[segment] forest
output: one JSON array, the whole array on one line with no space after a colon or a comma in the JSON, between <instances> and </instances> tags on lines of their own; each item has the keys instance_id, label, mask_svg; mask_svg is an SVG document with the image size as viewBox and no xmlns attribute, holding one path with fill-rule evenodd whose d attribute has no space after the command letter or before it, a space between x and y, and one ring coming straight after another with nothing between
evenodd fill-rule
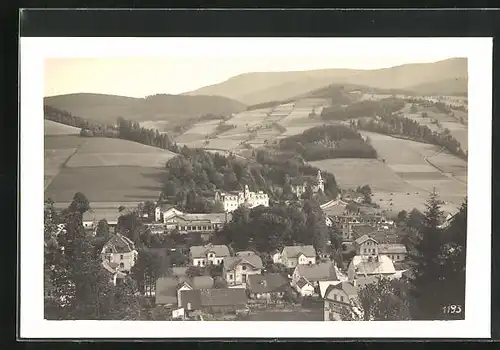
<instances>
[{"instance_id":1,"label":"forest","mask_svg":"<svg viewBox=\"0 0 500 350\"><path fill-rule=\"evenodd\" d=\"M377 152L370 144L366 143L362 136L358 132L347 126L341 125L324 125L322 126L314 127L305 131L301 134L288 137L280 141L279 146L281 150L292 151L300 155L307 161L311 161L336 158L377 158Z\"/></svg>"},{"instance_id":2,"label":"forest","mask_svg":"<svg viewBox=\"0 0 500 350\"><path fill-rule=\"evenodd\" d=\"M324 120L336 120L341 121L356 118L382 116L389 115L403 108L405 104L404 100L392 98L387 98L379 101L365 100L352 103L345 105L335 104L322 110L321 117Z\"/></svg>"}]
</instances>

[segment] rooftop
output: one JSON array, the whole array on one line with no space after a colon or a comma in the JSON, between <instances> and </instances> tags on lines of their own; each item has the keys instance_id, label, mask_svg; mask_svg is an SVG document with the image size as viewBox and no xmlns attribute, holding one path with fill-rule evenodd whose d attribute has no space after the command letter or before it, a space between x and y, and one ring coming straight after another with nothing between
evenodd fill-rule
<instances>
[{"instance_id":1,"label":"rooftop","mask_svg":"<svg viewBox=\"0 0 500 350\"><path fill-rule=\"evenodd\" d=\"M314 247L311 245L305 245L303 246L286 246L283 248L283 252L282 254L287 256L289 258L294 258L298 257L302 254L307 257L315 257L316 253Z\"/></svg>"},{"instance_id":2,"label":"rooftop","mask_svg":"<svg viewBox=\"0 0 500 350\"><path fill-rule=\"evenodd\" d=\"M175 277L161 277L156 280L156 284L155 295L157 304L172 304L177 303L177 290L182 284L186 283L195 290L204 288L204 289L213 287L213 279L209 276L198 276L191 278L186 277L188 276L177 276Z\"/></svg>"},{"instance_id":3,"label":"rooftop","mask_svg":"<svg viewBox=\"0 0 500 350\"><path fill-rule=\"evenodd\" d=\"M205 246L194 246L190 247L190 254L192 258L204 258L209 252L213 252L219 257L229 257L230 253L228 247L225 245L207 245Z\"/></svg>"},{"instance_id":4,"label":"rooftop","mask_svg":"<svg viewBox=\"0 0 500 350\"><path fill-rule=\"evenodd\" d=\"M338 280L338 278L335 267L335 264L331 262L325 262L323 263L307 265L299 265L296 267L300 276L305 277L308 281L312 282L323 281L334 281Z\"/></svg>"},{"instance_id":5,"label":"rooftop","mask_svg":"<svg viewBox=\"0 0 500 350\"><path fill-rule=\"evenodd\" d=\"M287 279L281 274L277 273L272 273L265 275L249 275L248 278L247 287L251 293L260 293L281 292L285 291L289 287L289 283Z\"/></svg>"},{"instance_id":6,"label":"rooftop","mask_svg":"<svg viewBox=\"0 0 500 350\"><path fill-rule=\"evenodd\" d=\"M379 244L378 247L379 254L403 254L407 253L407 249L405 245L401 244Z\"/></svg>"},{"instance_id":7,"label":"rooftop","mask_svg":"<svg viewBox=\"0 0 500 350\"><path fill-rule=\"evenodd\" d=\"M219 289L204 289L181 291L181 297L182 307L187 307L189 303L193 309L198 309L202 307L221 306L237 306L242 307L246 306L247 300L246 292L244 289L232 288L223 288Z\"/></svg>"},{"instance_id":8,"label":"rooftop","mask_svg":"<svg viewBox=\"0 0 500 350\"><path fill-rule=\"evenodd\" d=\"M372 258L370 261L369 258L364 258L360 256L355 256L351 262L356 270L356 274L361 275L387 274L394 274L396 271L394 267L393 261L388 257L384 255L379 255L378 258Z\"/></svg>"},{"instance_id":9,"label":"rooftop","mask_svg":"<svg viewBox=\"0 0 500 350\"><path fill-rule=\"evenodd\" d=\"M352 299L357 297L357 288L350 282L345 281L337 284L333 284L329 286L326 290L325 295L325 299L329 299L330 301L329 295L332 290L337 289L344 291L347 295L349 299Z\"/></svg>"},{"instance_id":10,"label":"rooftop","mask_svg":"<svg viewBox=\"0 0 500 350\"><path fill-rule=\"evenodd\" d=\"M246 252L238 252L235 257L230 257L226 258L224 262L224 266L228 269L232 269L239 264L243 264L246 263L250 265L256 269L263 269L263 263L260 257L253 252L244 251Z\"/></svg>"},{"instance_id":11,"label":"rooftop","mask_svg":"<svg viewBox=\"0 0 500 350\"><path fill-rule=\"evenodd\" d=\"M110 249L111 249L113 253L127 253L131 252L136 249L135 248L134 243L128 238L127 237L120 234L113 234L111 238L107 241L103 247L102 252L106 252Z\"/></svg>"},{"instance_id":12,"label":"rooftop","mask_svg":"<svg viewBox=\"0 0 500 350\"><path fill-rule=\"evenodd\" d=\"M366 234L356 239L355 242L358 245L360 245L370 240L375 242L378 243L374 238L369 235L366 235Z\"/></svg>"}]
</instances>

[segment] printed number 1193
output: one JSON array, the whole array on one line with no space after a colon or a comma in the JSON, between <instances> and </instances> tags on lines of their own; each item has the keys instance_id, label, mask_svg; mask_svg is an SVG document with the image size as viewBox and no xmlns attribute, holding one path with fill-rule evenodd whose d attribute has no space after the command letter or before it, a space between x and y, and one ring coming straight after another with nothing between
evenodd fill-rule
<instances>
[{"instance_id":1,"label":"printed number 1193","mask_svg":"<svg viewBox=\"0 0 500 350\"><path fill-rule=\"evenodd\" d=\"M444 314L459 314L462 312L462 308L461 305L450 304L452 305L443 306L442 309Z\"/></svg>"}]
</instances>

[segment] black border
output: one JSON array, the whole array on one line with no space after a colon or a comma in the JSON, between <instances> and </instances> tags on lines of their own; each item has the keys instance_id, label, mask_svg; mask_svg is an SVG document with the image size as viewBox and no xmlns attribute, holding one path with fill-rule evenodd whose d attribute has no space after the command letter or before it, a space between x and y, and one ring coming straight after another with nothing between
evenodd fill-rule
<instances>
[{"instance_id":1,"label":"black border","mask_svg":"<svg viewBox=\"0 0 500 350\"><path fill-rule=\"evenodd\" d=\"M56 36L103 37L205 36L306 37L382 37L386 36L395 37L491 37L498 38L500 20L499 11L471 10L359 10L246 10L137 10L85 10L23 9L19 18L19 32L21 36L44 37ZM492 310L498 310L499 258L496 254L495 246L498 240L493 233L497 223L493 204L496 197L500 197L500 190L495 183L495 170L493 166L492 181L492 283ZM14 204L19 212L17 193L13 193L13 189L17 189L18 182L11 182L16 185L6 187L5 198L10 196L14 201L2 201L7 217L14 217L9 204ZM494 78L493 117L499 112L496 101L500 101L499 73L494 61ZM500 338L500 319L497 312L491 312L491 332L493 338ZM8 130L18 127L18 142L20 137L20 130L13 118L2 118L7 121L7 127L2 128L7 140L14 134ZM303 339L303 341L337 341L341 342L368 341L368 339ZM499 147L495 141L495 135L499 137L497 118L493 118L493 128L492 151ZM233 342L237 339L198 339L190 338L190 342L211 342L216 341ZM293 339L245 339L251 342L298 341ZM84 343L94 341L129 341L134 339L81 339ZM17 316L16 329L16 339L24 341L36 341L36 339L19 339L19 319ZM145 339L144 341L156 341L183 342L178 339ZM373 339L377 342L383 340L393 342L407 341L410 339ZM53 341L60 343L71 339L42 339L43 342ZM494 45L494 58L499 57L499 48ZM5 95L7 103L15 101L12 95ZM465 341L457 339L440 339L455 342ZM14 169L13 163L7 163L7 169ZM13 78L13 70L5 70ZM413 339L421 343L426 339ZM15 312L19 311L18 299ZM15 149L21 146L13 142ZM15 159L6 157L7 161ZM11 60L16 55L10 55Z\"/></svg>"}]
</instances>

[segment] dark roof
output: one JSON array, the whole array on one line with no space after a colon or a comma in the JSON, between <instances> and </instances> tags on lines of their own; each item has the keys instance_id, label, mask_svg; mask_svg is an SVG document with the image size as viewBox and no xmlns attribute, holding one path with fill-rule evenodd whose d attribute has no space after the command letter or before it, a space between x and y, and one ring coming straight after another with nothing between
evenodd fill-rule
<instances>
[{"instance_id":1,"label":"dark roof","mask_svg":"<svg viewBox=\"0 0 500 350\"><path fill-rule=\"evenodd\" d=\"M229 250L227 246L225 245L207 245L205 246L194 246L190 247L190 254L192 258L204 258L208 252L212 251L217 255L215 256L221 257L230 256Z\"/></svg>"},{"instance_id":2,"label":"dark roof","mask_svg":"<svg viewBox=\"0 0 500 350\"><path fill-rule=\"evenodd\" d=\"M313 282L322 281L337 281L338 279L334 263L330 262L326 262L322 263L309 265L299 265L295 268L297 268L300 276L305 277L309 281Z\"/></svg>"},{"instance_id":3,"label":"dark roof","mask_svg":"<svg viewBox=\"0 0 500 350\"><path fill-rule=\"evenodd\" d=\"M135 248L133 242L128 238L120 234L115 234L117 235L112 235L112 236L105 244L103 248L103 252L111 248L114 254L115 253L126 253L131 252L136 249Z\"/></svg>"},{"instance_id":4,"label":"dark roof","mask_svg":"<svg viewBox=\"0 0 500 350\"><path fill-rule=\"evenodd\" d=\"M300 289L304 287L305 285L310 284L308 280L306 278L302 277L300 277L300 278L297 282L296 284Z\"/></svg>"},{"instance_id":5,"label":"dark roof","mask_svg":"<svg viewBox=\"0 0 500 350\"><path fill-rule=\"evenodd\" d=\"M162 277L157 279L156 283L155 296L157 304L170 304L177 303L177 290L182 284L187 283L191 288L195 289L208 288L212 288L213 284L213 279L208 276L198 276L191 278L186 277L188 276L179 276L175 277Z\"/></svg>"},{"instance_id":6,"label":"dark roof","mask_svg":"<svg viewBox=\"0 0 500 350\"><path fill-rule=\"evenodd\" d=\"M271 273L273 274L261 275L249 275L248 278L247 287L251 293L261 293L280 292L284 291L288 288L289 284L287 279L282 275L278 273Z\"/></svg>"},{"instance_id":7,"label":"dark roof","mask_svg":"<svg viewBox=\"0 0 500 350\"><path fill-rule=\"evenodd\" d=\"M187 303L191 303L192 308L196 309L200 307L223 306L245 306L247 302L246 290L239 288L223 288L221 289L205 289L185 291L181 292L181 296L182 307L187 307Z\"/></svg>"},{"instance_id":8,"label":"dark roof","mask_svg":"<svg viewBox=\"0 0 500 350\"><path fill-rule=\"evenodd\" d=\"M369 235L366 235L366 234L356 239L355 242L356 244L360 245L369 240L372 240L378 243L374 238Z\"/></svg>"},{"instance_id":9,"label":"dark roof","mask_svg":"<svg viewBox=\"0 0 500 350\"><path fill-rule=\"evenodd\" d=\"M283 255L285 255L285 253L288 258L293 258L298 257L302 254L303 254L307 257L315 257L316 253L314 247L311 245L305 245L303 246L285 246L283 250Z\"/></svg>"}]
</instances>

